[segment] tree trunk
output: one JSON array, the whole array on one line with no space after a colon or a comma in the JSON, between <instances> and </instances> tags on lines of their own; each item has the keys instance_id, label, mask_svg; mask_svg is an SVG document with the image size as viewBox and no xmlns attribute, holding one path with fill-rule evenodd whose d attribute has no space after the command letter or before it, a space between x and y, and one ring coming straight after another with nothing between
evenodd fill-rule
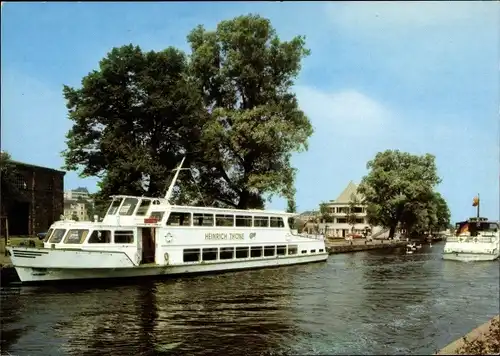
<instances>
[{"instance_id":1,"label":"tree trunk","mask_svg":"<svg viewBox=\"0 0 500 356\"><path fill-rule=\"evenodd\" d=\"M392 225L390 228L389 235L389 239L392 239L394 237L396 228L396 225Z\"/></svg>"},{"instance_id":2,"label":"tree trunk","mask_svg":"<svg viewBox=\"0 0 500 356\"><path fill-rule=\"evenodd\" d=\"M243 190L240 195L240 198L238 204L237 209L246 209L248 205L250 196L249 192L247 190Z\"/></svg>"}]
</instances>

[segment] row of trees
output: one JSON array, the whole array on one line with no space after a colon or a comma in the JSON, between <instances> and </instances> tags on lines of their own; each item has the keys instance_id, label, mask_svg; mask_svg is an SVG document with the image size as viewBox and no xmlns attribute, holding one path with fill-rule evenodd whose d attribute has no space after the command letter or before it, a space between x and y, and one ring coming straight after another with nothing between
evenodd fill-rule
<instances>
[{"instance_id":1,"label":"row of trees","mask_svg":"<svg viewBox=\"0 0 500 356\"><path fill-rule=\"evenodd\" d=\"M168 174L185 155L186 166L192 168L180 176L179 184L183 194L173 193L177 203L184 203L243 208L263 208L266 196L279 195L288 199L288 211L295 211L295 169L291 164L291 153L307 149L307 142L313 131L310 121L298 106L297 99L291 89L300 70L302 59L309 54L303 37L299 36L287 41L280 40L269 20L256 15L248 15L221 22L213 32L198 26L186 36L192 52L187 54L176 48L170 47L158 52L144 52L138 46L130 45L112 49L99 63L99 68L84 77L80 88L63 87L72 127L67 136L67 149L63 152L66 169L78 171L82 177L100 177L100 190L95 198L97 211L102 200L113 194L159 196L166 191ZM450 215L445 200L434 190L439 181L433 155L418 156L391 150L377 154L368 164L369 174L363 178L358 190L367 206L370 223L390 227L391 237L398 226L413 232L434 230L448 225ZM352 209L348 221L354 221L355 215ZM352 208L360 202L352 201Z\"/></svg>"},{"instance_id":2,"label":"row of trees","mask_svg":"<svg viewBox=\"0 0 500 356\"><path fill-rule=\"evenodd\" d=\"M309 54L303 37L299 36L287 41L280 40L269 20L256 15L248 15L221 22L213 32L198 26L186 36L192 52L187 54L177 48L169 47L161 51L144 51L138 46L128 45L113 49L99 62L99 68L85 76L79 88L63 87L72 126L67 135L67 148L63 153L65 160L65 169L78 171L81 177L100 177L100 191L95 198L97 205L111 194L125 194L157 196L165 193L169 172L186 156L185 166L192 168L180 175L178 182L183 194L173 193L177 203L184 203L245 208L263 208L266 196L278 195L287 198L290 212L295 210L295 169L291 164L291 153L307 149L307 142L313 131L310 121L300 109L295 95L291 89L300 70L302 59Z\"/></svg>"}]
</instances>

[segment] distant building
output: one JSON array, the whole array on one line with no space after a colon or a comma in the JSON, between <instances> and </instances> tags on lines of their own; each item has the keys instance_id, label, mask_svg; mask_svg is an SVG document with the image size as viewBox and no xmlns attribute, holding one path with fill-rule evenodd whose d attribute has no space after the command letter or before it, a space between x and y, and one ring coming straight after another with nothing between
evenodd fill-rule
<instances>
[{"instance_id":1,"label":"distant building","mask_svg":"<svg viewBox=\"0 0 500 356\"><path fill-rule=\"evenodd\" d=\"M67 200L91 200L90 198L90 194L87 188L83 187L79 187L77 188L72 190L68 190L64 192L64 199Z\"/></svg>"},{"instance_id":2,"label":"distant building","mask_svg":"<svg viewBox=\"0 0 500 356\"><path fill-rule=\"evenodd\" d=\"M69 219L73 219L81 221L84 220L90 220L88 208L88 204L93 204L90 194L87 188L83 187L80 187L72 190L68 190L64 192L64 216Z\"/></svg>"},{"instance_id":3,"label":"distant building","mask_svg":"<svg viewBox=\"0 0 500 356\"><path fill-rule=\"evenodd\" d=\"M312 211L306 211L302 213L299 215L299 219L306 221L314 220L318 218L320 214L319 211L314 211L314 210Z\"/></svg>"},{"instance_id":4,"label":"distant building","mask_svg":"<svg viewBox=\"0 0 500 356\"><path fill-rule=\"evenodd\" d=\"M345 237L352 232L360 234L368 227L371 228L373 233L380 231L381 227L371 227L368 221L366 211L366 207L363 203L364 199L357 191L357 185L351 181L337 198L326 203L328 213L333 221L328 223L323 221L319 225L319 229L325 231L328 236L335 237ZM353 226L348 223L348 218L352 196L360 203L355 206L354 211L356 218L356 224Z\"/></svg>"},{"instance_id":5,"label":"distant building","mask_svg":"<svg viewBox=\"0 0 500 356\"><path fill-rule=\"evenodd\" d=\"M15 171L15 184L20 191L18 199L8 206L1 205L2 216L8 217L9 235L14 236L19 236L34 235L37 233L46 231L53 222L59 220L60 216L63 212L64 171L57 170L16 161L12 161ZM5 233L5 225L2 220L2 234Z\"/></svg>"}]
</instances>

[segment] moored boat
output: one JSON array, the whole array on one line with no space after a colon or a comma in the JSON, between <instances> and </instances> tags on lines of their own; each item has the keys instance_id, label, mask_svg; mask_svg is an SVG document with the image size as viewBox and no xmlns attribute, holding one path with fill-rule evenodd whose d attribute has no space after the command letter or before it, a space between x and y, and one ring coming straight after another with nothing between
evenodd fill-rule
<instances>
[{"instance_id":1,"label":"moored boat","mask_svg":"<svg viewBox=\"0 0 500 356\"><path fill-rule=\"evenodd\" d=\"M448 236L444 248L443 259L448 260L455 260L468 262L471 261L490 261L498 259L500 255L500 226L498 222L489 220L485 218L470 218L468 220L456 223L456 232L455 236Z\"/></svg>"},{"instance_id":2,"label":"moored boat","mask_svg":"<svg viewBox=\"0 0 500 356\"><path fill-rule=\"evenodd\" d=\"M228 271L325 261L328 256L323 235L300 234L292 228L292 219L297 215L279 211L227 209L204 207L171 205L169 201L184 159L176 170L174 178L164 198L152 198L120 195L114 196L103 220L99 222L61 220L52 224L44 240L44 248L8 247L10 257L22 283L31 283L52 281L155 276Z\"/></svg>"}]
</instances>

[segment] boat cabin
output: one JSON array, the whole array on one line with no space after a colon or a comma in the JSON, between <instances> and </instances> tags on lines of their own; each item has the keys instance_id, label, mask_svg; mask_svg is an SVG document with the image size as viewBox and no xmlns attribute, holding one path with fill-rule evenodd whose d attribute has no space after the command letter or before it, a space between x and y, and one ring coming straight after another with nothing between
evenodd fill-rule
<instances>
[{"instance_id":1,"label":"boat cabin","mask_svg":"<svg viewBox=\"0 0 500 356\"><path fill-rule=\"evenodd\" d=\"M205 246L212 249L229 239L241 240L245 234L253 235L258 234L262 241L275 239L276 233L283 236L290 231L289 219L296 215L278 211L246 210L170 205L164 199L127 196L113 196L106 214L101 222L92 222L64 220L54 223L49 230L44 241L46 248L57 249L73 249L108 251L123 251L138 264L151 263L162 259L164 250L157 248L165 243L164 239L171 233L177 236L182 236L182 244L189 248Z\"/></svg>"},{"instance_id":2,"label":"boat cabin","mask_svg":"<svg viewBox=\"0 0 500 356\"><path fill-rule=\"evenodd\" d=\"M497 233L500 229L500 225L494 221L490 221L486 218L472 218L461 222L457 222L455 227L456 229L456 237L463 234L467 234L470 236L477 236L481 233Z\"/></svg>"}]
</instances>

